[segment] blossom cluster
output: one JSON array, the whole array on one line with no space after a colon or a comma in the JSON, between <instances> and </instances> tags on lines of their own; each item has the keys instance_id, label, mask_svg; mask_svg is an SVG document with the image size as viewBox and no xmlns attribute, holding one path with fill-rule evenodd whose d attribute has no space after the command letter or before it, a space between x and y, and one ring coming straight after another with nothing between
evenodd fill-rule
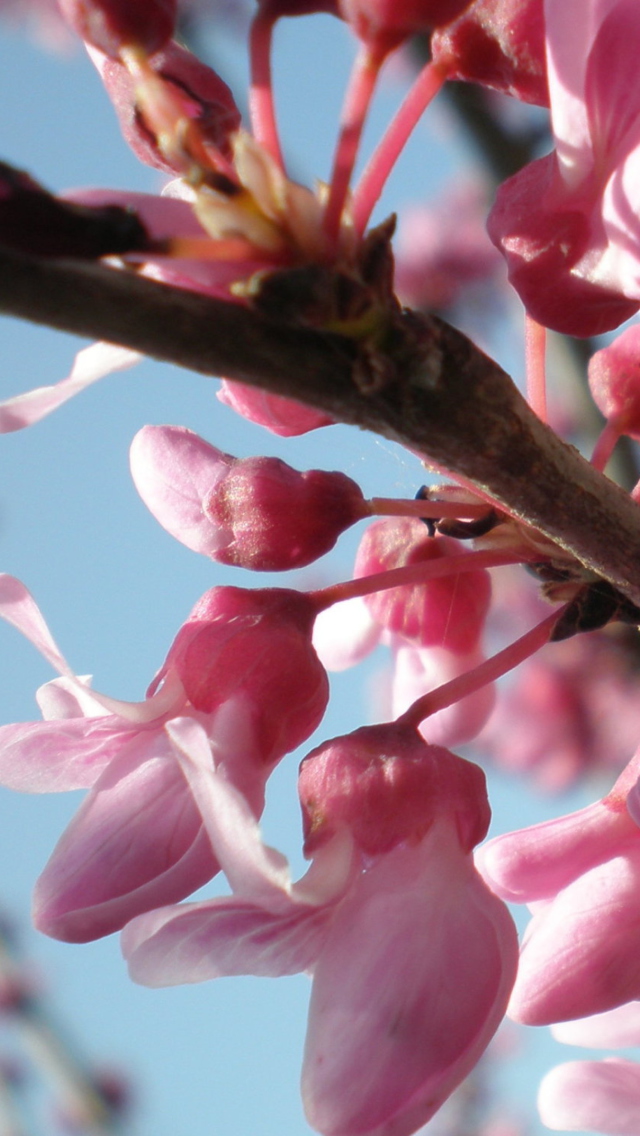
<instances>
[{"instance_id":1,"label":"blossom cluster","mask_svg":"<svg viewBox=\"0 0 640 1136\"><path fill-rule=\"evenodd\" d=\"M33 922L45 934L76 944L118 932L132 979L156 987L242 974L278 976L304 972L313 978L301 1084L307 1120L322 1136L410 1136L428 1122L477 1064L503 1019L556 1027L560 1040L615 1046L637 1041L640 852L640 739L634 634L640 611L631 597L454 468L411 500L371 497L341 470L297 469L275 456L234 457L183 425L145 426L131 441L129 472L151 516L177 541L212 562L255 573L308 569L355 526L363 526L351 578L321 587L212 585L192 607L140 702L112 698L70 667L24 582L0 574L0 616L29 640L58 674L35 694L41 719L0 726L0 784L21 792L88 791L35 885ZM170 179L160 195L90 188L55 197L27 174L0 165L0 243L29 257L104 261L112 271L241 306L284 327L312 328L343 338L375 386L375 361L398 341L402 301L450 310L469 283L496 281L502 257L525 310L528 401L547 427L543 329L585 337L615 330L640 310L635 39L640 22L633 0L259 0L250 28L250 130L221 76L176 39L177 0L60 0L60 19L86 46L134 155ZM451 206L443 240L410 241L394 278L393 221L370 227L374 206L415 123L447 82L458 79L548 109L553 148L501 184L487 220L492 249L478 228L476 194L465 217L471 240L454 239ZM271 82L271 43L277 20L321 11L343 20L358 42L328 181L312 190L289 177L280 140ZM640 1131L640 1071L618 1058L557 1069L542 1083L540 1108L545 1125L631 1135ZM484 771L452 750L468 743L491 762L557 790L591 770L619 775L600 801L579 812L485 841L491 816ZM640 334L635 322L592 355L586 378L605 423L590 459L603 473L621 437L640 439ZM329 672L354 667L382 643L391 662L381 720L317 742L330 699ZM0 433L31 427L96 380L139 359L125 347L99 343L80 352L68 378L0 402ZM417 35L430 38L430 56L358 181L353 179L363 129L383 64ZM263 842L259 824L273 770L302 745L297 791L308 870L294 883L285 856ZM225 378L218 397L237 413L283 439L331 427L335 418L315 407ZM528 904L533 913L520 948L507 903ZM190 898L221 872L230 894Z\"/></svg>"}]
</instances>

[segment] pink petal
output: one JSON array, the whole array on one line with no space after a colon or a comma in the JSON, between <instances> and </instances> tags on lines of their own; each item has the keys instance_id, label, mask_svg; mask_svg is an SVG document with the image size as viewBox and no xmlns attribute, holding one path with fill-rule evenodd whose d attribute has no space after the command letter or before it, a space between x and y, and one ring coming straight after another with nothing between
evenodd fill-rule
<instances>
[{"instance_id":1,"label":"pink petal","mask_svg":"<svg viewBox=\"0 0 640 1136\"><path fill-rule=\"evenodd\" d=\"M130 454L131 473L138 492L151 513L170 534L194 551L212 556L229 542L229 535L207 517L203 510L203 501L227 472L231 459L186 428L163 426L145 426L133 439Z\"/></svg>"},{"instance_id":2,"label":"pink petal","mask_svg":"<svg viewBox=\"0 0 640 1136\"><path fill-rule=\"evenodd\" d=\"M553 896L583 873L619 852L630 841L635 845L638 832L626 813L614 812L598 802L574 813L495 838L479 849L476 855L476 863L483 877L492 889L505 900L528 903Z\"/></svg>"},{"instance_id":3,"label":"pink petal","mask_svg":"<svg viewBox=\"0 0 640 1136\"><path fill-rule=\"evenodd\" d=\"M362 1136L407 1136L429 1119L476 1062L502 1018L517 965L517 938L507 910L484 886L452 836L444 838L441 824L418 848L401 845L363 874L337 911L315 971L302 1080L308 1121L326 1136L356 1133Z\"/></svg>"},{"instance_id":4,"label":"pink petal","mask_svg":"<svg viewBox=\"0 0 640 1136\"><path fill-rule=\"evenodd\" d=\"M640 850L618 857L587 871L534 914L523 941L518 976L509 1007L511 1017L526 1024L539 1025L584 1017L612 1009L640 996L640 960L637 946L640 933L640 915L637 899L640 882Z\"/></svg>"},{"instance_id":5,"label":"pink petal","mask_svg":"<svg viewBox=\"0 0 640 1136\"><path fill-rule=\"evenodd\" d=\"M634 1062L615 1058L602 1061L572 1062L555 1067L547 1074L540 1085L538 1103L541 1119L546 1126L555 1130L581 1131L585 1129L613 1136L636 1136L640 1129L640 1066Z\"/></svg>"},{"instance_id":6,"label":"pink petal","mask_svg":"<svg viewBox=\"0 0 640 1136\"><path fill-rule=\"evenodd\" d=\"M210 879L218 869L198 813L163 732L150 731L135 738L109 765L61 838L36 885L34 900L34 922L43 932L68 941L83 942L118 930L130 919L144 911L181 899Z\"/></svg>"},{"instance_id":7,"label":"pink petal","mask_svg":"<svg viewBox=\"0 0 640 1136\"><path fill-rule=\"evenodd\" d=\"M104 343L96 343L78 352L72 369L68 377L55 385L40 387L0 402L0 433L13 432L32 425L39 421L88 386L107 375L133 365L141 358L140 354L126 348Z\"/></svg>"},{"instance_id":8,"label":"pink petal","mask_svg":"<svg viewBox=\"0 0 640 1136\"><path fill-rule=\"evenodd\" d=\"M291 399L271 394L239 382L225 379L217 396L219 400L242 416L250 421L263 426L279 436L297 436L317 428L333 424L333 419L322 412Z\"/></svg>"},{"instance_id":9,"label":"pink petal","mask_svg":"<svg viewBox=\"0 0 640 1136\"><path fill-rule=\"evenodd\" d=\"M288 911L277 915L240 899L228 898L164 909L141 916L127 925L122 936L122 948L133 980L148 986L160 986L203 981L223 976L242 974L274 977L306 971L312 967L322 946L333 912L332 908L291 905Z\"/></svg>"},{"instance_id":10,"label":"pink petal","mask_svg":"<svg viewBox=\"0 0 640 1136\"><path fill-rule=\"evenodd\" d=\"M262 843L258 824L244 797L224 778L214 771L209 743L204 729L192 718L179 718L167 723L166 731L201 814L215 854L233 889L246 899L275 912L288 908L291 884L288 864L285 857Z\"/></svg>"}]
</instances>

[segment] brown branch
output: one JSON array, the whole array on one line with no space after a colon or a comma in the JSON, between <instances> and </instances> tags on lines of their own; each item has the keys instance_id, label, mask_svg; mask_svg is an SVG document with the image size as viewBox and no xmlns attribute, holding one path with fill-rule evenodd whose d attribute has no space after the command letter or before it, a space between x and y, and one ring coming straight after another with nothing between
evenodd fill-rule
<instances>
[{"instance_id":1,"label":"brown branch","mask_svg":"<svg viewBox=\"0 0 640 1136\"><path fill-rule=\"evenodd\" d=\"M328 412L338 420L370 430L417 450L436 462L473 480L521 519L533 525L615 585L636 604L640 603L640 510L625 492L599 473L536 418L508 376L465 337L439 319L407 313L397 323L394 346L375 373L368 374L352 341L337 335L280 324L242 306L179 290L100 264L40 259L0 249L0 311L79 335L104 339L205 374L228 376L304 402Z\"/></svg>"}]
</instances>

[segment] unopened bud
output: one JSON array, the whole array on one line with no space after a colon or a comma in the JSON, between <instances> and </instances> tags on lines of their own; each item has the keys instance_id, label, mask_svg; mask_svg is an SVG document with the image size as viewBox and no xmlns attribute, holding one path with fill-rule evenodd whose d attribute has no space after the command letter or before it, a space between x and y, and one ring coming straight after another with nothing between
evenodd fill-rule
<instances>
[{"instance_id":1,"label":"unopened bud","mask_svg":"<svg viewBox=\"0 0 640 1136\"><path fill-rule=\"evenodd\" d=\"M604 416L618 427L620 433L640 440L640 324L630 327L615 338L612 343L594 354L589 362L588 375L590 390L596 404Z\"/></svg>"}]
</instances>

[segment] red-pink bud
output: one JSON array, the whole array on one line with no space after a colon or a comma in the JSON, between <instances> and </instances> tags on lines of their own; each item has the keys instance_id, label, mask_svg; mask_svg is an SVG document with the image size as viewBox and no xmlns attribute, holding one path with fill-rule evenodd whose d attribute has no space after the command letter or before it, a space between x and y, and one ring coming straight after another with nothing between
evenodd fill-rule
<instances>
[{"instance_id":1,"label":"red-pink bud","mask_svg":"<svg viewBox=\"0 0 640 1136\"><path fill-rule=\"evenodd\" d=\"M85 42L103 52L112 59L118 59L122 49L128 47L142 48L149 56L159 51L173 36L176 19L177 0L59 0L60 9L68 22Z\"/></svg>"},{"instance_id":2,"label":"red-pink bud","mask_svg":"<svg viewBox=\"0 0 640 1136\"><path fill-rule=\"evenodd\" d=\"M342 473L316 470L298 472L277 458L255 457L230 462L227 474L220 479L203 503L204 514L216 525L229 531L229 543L216 552L215 558L221 562L260 571L276 571L297 568L307 565L331 549L342 532L366 514L363 495L356 483Z\"/></svg>"},{"instance_id":3,"label":"red-pink bud","mask_svg":"<svg viewBox=\"0 0 640 1136\"><path fill-rule=\"evenodd\" d=\"M469 654L478 643L490 602L491 586L489 574L483 569L475 569L469 572L455 572L414 585L405 585L378 592L364 598L372 615L384 628L421 646L441 646L460 654ZM423 522L410 518L375 521L365 532L356 557L354 576L361 577L374 573L465 553L464 545L450 538L429 536Z\"/></svg>"},{"instance_id":4,"label":"red-pink bud","mask_svg":"<svg viewBox=\"0 0 640 1136\"><path fill-rule=\"evenodd\" d=\"M588 372L589 386L596 405L608 421L614 421L620 432L640 440L640 325L636 324L624 331L610 344L593 355L589 363Z\"/></svg>"},{"instance_id":5,"label":"red-pink bud","mask_svg":"<svg viewBox=\"0 0 640 1136\"><path fill-rule=\"evenodd\" d=\"M284 589L266 589L251 591L234 587L216 587L207 592L195 606L171 647L162 674L172 667L177 673L194 708L207 714L234 698L246 699L247 719L251 718L259 734L264 761L268 763L293 749L308 737L321 721L328 699L328 679L310 640L317 607L306 594Z\"/></svg>"},{"instance_id":6,"label":"red-pink bud","mask_svg":"<svg viewBox=\"0 0 640 1136\"><path fill-rule=\"evenodd\" d=\"M168 84L174 87L182 102L185 117L196 123L202 140L229 159L232 155L229 138L239 129L241 117L229 88L213 70L191 53L172 42L152 60L153 69ZM137 104L135 81L120 61L98 57L96 61L107 92L114 106L124 138L140 161L171 174L184 172L172 165L158 146L153 130L145 121L144 116Z\"/></svg>"},{"instance_id":7,"label":"red-pink bud","mask_svg":"<svg viewBox=\"0 0 640 1136\"><path fill-rule=\"evenodd\" d=\"M359 848L368 855L385 854L402 842L415 843L422 840L434 822L443 816L455 816L462 849L469 852L486 834L491 816L487 797L484 773L477 766L458 757L443 747L429 744L412 728L391 723L358 729L351 734L333 739L316 748L302 761L299 778L299 792L303 814L306 855L311 855L341 828L348 828Z\"/></svg>"},{"instance_id":8,"label":"red-pink bud","mask_svg":"<svg viewBox=\"0 0 640 1136\"><path fill-rule=\"evenodd\" d=\"M453 20L469 5L470 0L338 0L339 13L352 27L356 35L366 43L391 50L410 35L428 32Z\"/></svg>"},{"instance_id":9,"label":"red-pink bud","mask_svg":"<svg viewBox=\"0 0 640 1136\"><path fill-rule=\"evenodd\" d=\"M546 66L543 0L476 0L453 24L434 33L431 43L433 61L446 67L450 78L472 81L511 95L523 101L549 106Z\"/></svg>"}]
</instances>

